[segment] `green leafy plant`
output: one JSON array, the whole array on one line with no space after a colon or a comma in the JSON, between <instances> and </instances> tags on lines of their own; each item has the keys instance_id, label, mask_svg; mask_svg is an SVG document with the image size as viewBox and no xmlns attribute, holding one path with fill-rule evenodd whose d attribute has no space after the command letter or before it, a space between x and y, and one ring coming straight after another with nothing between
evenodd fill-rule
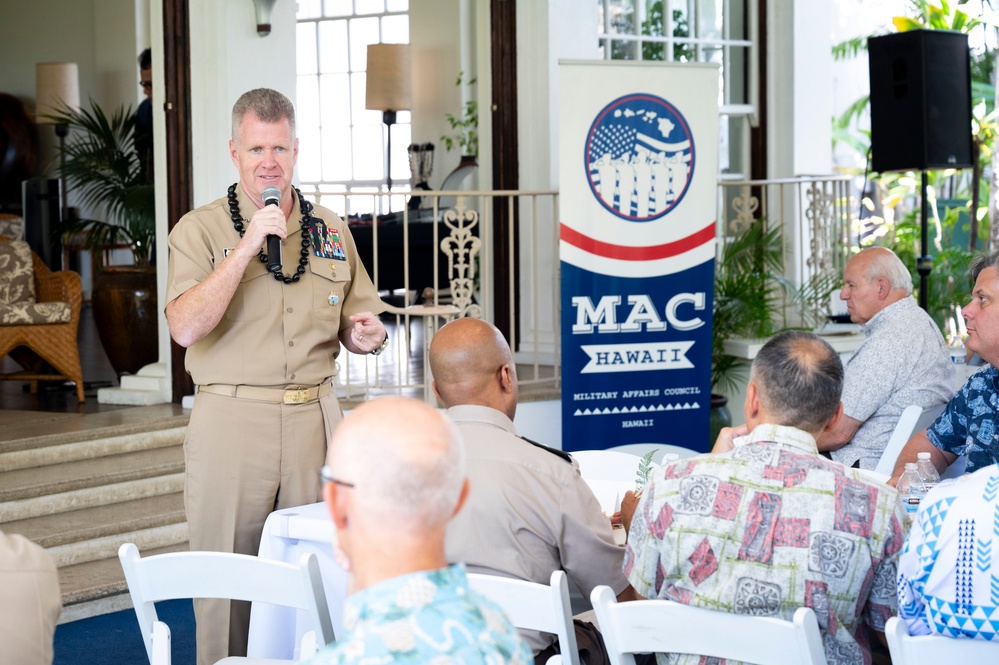
<instances>
[{"instance_id":1,"label":"green leafy plant","mask_svg":"<svg viewBox=\"0 0 999 665\"><path fill-rule=\"evenodd\" d=\"M648 5L647 19L642 23L642 34L652 36L665 36L664 5L663 0L657 0ZM690 36L689 23L685 12L678 9L672 9L672 29L673 37L686 38ZM665 51L666 43L642 42L642 60L660 61L665 60ZM686 43L673 43L672 48L674 62L692 62L696 60L696 54L693 46Z\"/></svg>"},{"instance_id":2,"label":"green leafy plant","mask_svg":"<svg viewBox=\"0 0 999 665\"><path fill-rule=\"evenodd\" d=\"M782 297L789 292L787 282L781 277L783 270L783 235L779 224L768 228L765 219L756 220L742 233L728 239L715 265L711 391L733 391L745 378L749 363L742 359L726 354L724 348L725 341L735 338L767 338L776 332Z\"/></svg>"},{"instance_id":3,"label":"green leafy plant","mask_svg":"<svg viewBox=\"0 0 999 665\"><path fill-rule=\"evenodd\" d=\"M72 131L62 151L63 162L58 170L77 194L84 205L104 212L106 220L78 219L63 225L62 231L66 236L85 233L85 245L89 250L98 251L125 244L132 250L137 266L147 266L151 263L156 230L153 186L148 182L135 146L135 116L130 106L119 107L109 116L92 100L90 109L65 109L49 118L67 126Z\"/></svg>"},{"instance_id":4,"label":"green leafy plant","mask_svg":"<svg viewBox=\"0 0 999 665\"><path fill-rule=\"evenodd\" d=\"M447 151L451 151L456 146L460 148L463 155L468 155L478 158L478 102L474 99L465 102L462 116L458 117L450 113L446 114L445 118L454 133L442 135L441 139ZM459 72L456 82L456 86L461 87L465 72ZM477 79L471 78L468 82L469 86L475 85Z\"/></svg>"},{"instance_id":5,"label":"green leafy plant","mask_svg":"<svg viewBox=\"0 0 999 665\"><path fill-rule=\"evenodd\" d=\"M658 449L654 449L642 457L638 466L635 484L635 491L636 493L643 489L647 483L653 466L652 459Z\"/></svg>"}]
</instances>

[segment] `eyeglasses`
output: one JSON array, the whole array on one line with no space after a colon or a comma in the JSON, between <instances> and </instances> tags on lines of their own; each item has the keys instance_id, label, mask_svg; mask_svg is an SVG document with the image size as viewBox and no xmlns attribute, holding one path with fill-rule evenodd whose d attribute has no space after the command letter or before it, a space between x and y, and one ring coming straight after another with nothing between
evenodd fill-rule
<instances>
[{"instance_id":1,"label":"eyeglasses","mask_svg":"<svg viewBox=\"0 0 999 665\"><path fill-rule=\"evenodd\" d=\"M152 87L152 82L150 81L140 81L140 86L144 89L151 89Z\"/></svg>"},{"instance_id":2,"label":"eyeglasses","mask_svg":"<svg viewBox=\"0 0 999 665\"><path fill-rule=\"evenodd\" d=\"M332 471L328 465L324 465L318 469L319 475L323 482L331 482L337 485L349 488L354 488L355 484L350 482L344 481L336 478L332 475Z\"/></svg>"}]
</instances>

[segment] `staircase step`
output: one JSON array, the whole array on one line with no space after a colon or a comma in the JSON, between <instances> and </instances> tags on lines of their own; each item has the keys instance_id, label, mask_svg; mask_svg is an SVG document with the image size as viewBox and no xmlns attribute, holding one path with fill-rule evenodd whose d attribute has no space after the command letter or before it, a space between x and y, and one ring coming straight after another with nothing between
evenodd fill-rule
<instances>
[{"instance_id":1,"label":"staircase step","mask_svg":"<svg viewBox=\"0 0 999 665\"><path fill-rule=\"evenodd\" d=\"M122 543L129 542L135 543L140 551L178 544L188 540L188 527L186 521L179 524L173 524L115 534L75 543L46 548L58 568L104 559L116 559L118 550Z\"/></svg>"},{"instance_id":2,"label":"staircase step","mask_svg":"<svg viewBox=\"0 0 999 665\"><path fill-rule=\"evenodd\" d=\"M174 493L97 506L9 522L3 525L4 532L20 534L46 548L50 548L132 531L185 522L186 518L182 491Z\"/></svg>"},{"instance_id":3,"label":"staircase step","mask_svg":"<svg viewBox=\"0 0 999 665\"><path fill-rule=\"evenodd\" d=\"M5 522L28 519L63 512L184 491L184 473L177 472L118 483L103 485L57 494L46 495L0 503L0 529Z\"/></svg>"},{"instance_id":4,"label":"staircase step","mask_svg":"<svg viewBox=\"0 0 999 665\"><path fill-rule=\"evenodd\" d=\"M74 606L121 594L127 594L127 586L116 552L114 557L67 566L58 569L64 609L61 622L74 614ZM143 556L178 551L187 551L190 547L186 540L161 547L144 549L140 547L140 552Z\"/></svg>"},{"instance_id":5,"label":"staircase step","mask_svg":"<svg viewBox=\"0 0 999 665\"><path fill-rule=\"evenodd\" d=\"M184 470L183 446L176 445L167 447L126 453L109 457L81 460L35 468L21 469L5 472L0 487L0 503L97 487L104 485L180 472ZM0 511L0 523L10 520Z\"/></svg>"},{"instance_id":6,"label":"staircase step","mask_svg":"<svg viewBox=\"0 0 999 665\"><path fill-rule=\"evenodd\" d=\"M137 451L183 444L186 427L173 428L98 438L90 440L27 448L8 452L0 452L0 471L9 471L96 458Z\"/></svg>"},{"instance_id":7,"label":"staircase step","mask_svg":"<svg viewBox=\"0 0 999 665\"><path fill-rule=\"evenodd\" d=\"M142 433L187 426L189 415L179 405L165 404L116 410L87 414L82 418L75 414L40 414L32 418L11 419L0 428L0 451L8 452L83 442L102 438L133 435ZM42 428L49 431L45 434L36 434Z\"/></svg>"}]
</instances>

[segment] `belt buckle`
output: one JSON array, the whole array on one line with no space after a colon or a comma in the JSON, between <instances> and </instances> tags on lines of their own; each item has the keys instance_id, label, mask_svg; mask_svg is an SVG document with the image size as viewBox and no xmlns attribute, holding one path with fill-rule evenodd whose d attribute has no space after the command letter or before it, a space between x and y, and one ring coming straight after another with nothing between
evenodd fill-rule
<instances>
[{"instance_id":1,"label":"belt buckle","mask_svg":"<svg viewBox=\"0 0 999 665\"><path fill-rule=\"evenodd\" d=\"M283 400L284 404L303 404L309 402L311 390L308 388L295 388L285 390Z\"/></svg>"}]
</instances>

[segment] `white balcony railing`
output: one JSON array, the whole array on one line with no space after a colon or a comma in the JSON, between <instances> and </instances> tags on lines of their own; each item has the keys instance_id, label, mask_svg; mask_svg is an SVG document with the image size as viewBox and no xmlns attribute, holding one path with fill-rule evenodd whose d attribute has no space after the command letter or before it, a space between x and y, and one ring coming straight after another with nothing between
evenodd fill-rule
<instances>
[{"instance_id":1,"label":"white balcony railing","mask_svg":"<svg viewBox=\"0 0 999 665\"><path fill-rule=\"evenodd\" d=\"M339 394L345 400L360 400L383 394L402 394L434 400L426 374L426 353L430 337L443 323L457 316L473 316L495 321L500 310L514 323L510 341L516 356L521 386L527 390L556 391L561 387L558 193L553 191L416 191L420 207L408 208L411 193L392 195L393 215L372 216L371 211L388 209L386 195L376 192L304 192L305 196L331 209L349 222L356 245L394 320L387 322L394 338L389 350L377 357L340 356ZM823 275L838 279L850 251L850 231L855 215L847 177L830 176L763 181L724 181L719 183L718 246L760 218L767 224L782 224L785 241L785 277L797 287ZM520 252L508 252L507 264L495 270L494 252L500 227L506 228L507 244ZM800 325L801 313L786 302L786 320L789 325ZM494 274L505 282L507 298L498 302ZM817 318L828 304L814 303L803 319ZM517 224L497 224L500 215Z\"/></svg>"}]
</instances>

